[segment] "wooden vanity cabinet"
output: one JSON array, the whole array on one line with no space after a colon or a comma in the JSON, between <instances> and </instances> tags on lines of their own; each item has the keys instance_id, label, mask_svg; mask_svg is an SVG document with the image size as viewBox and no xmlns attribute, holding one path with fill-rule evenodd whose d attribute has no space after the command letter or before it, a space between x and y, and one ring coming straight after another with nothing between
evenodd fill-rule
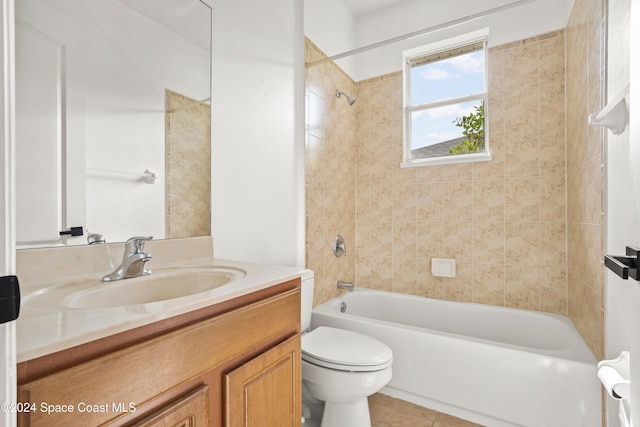
<instances>
[{"instance_id":1,"label":"wooden vanity cabinet","mask_svg":"<svg viewBox=\"0 0 640 427\"><path fill-rule=\"evenodd\" d=\"M225 427L261 426L288 427L299 426L301 421L301 414L295 418L291 414L299 414L301 402L300 389L301 385L300 366L300 336L295 336L225 375Z\"/></svg>"},{"instance_id":2,"label":"wooden vanity cabinet","mask_svg":"<svg viewBox=\"0 0 640 427\"><path fill-rule=\"evenodd\" d=\"M209 399L208 386L204 385L185 396L178 399L159 410L141 421L134 424L135 427L164 427L168 426L187 427L209 426Z\"/></svg>"},{"instance_id":3,"label":"wooden vanity cabinet","mask_svg":"<svg viewBox=\"0 0 640 427\"><path fill-rule=\"evenodd\" d=\"M173 426L190 427L211 426L300 427L301 421L300 278L262 291L260 297L241 297L221 312L194 321L191 313L183 326L174 319L167 324L167 331L159 334L156 325L152 337L68 366L68 358L58 354L22 363L18 367L18 402L31 403L34 411L19 413L18 420L19 427L56 426L131 426L146 427ZM76 351L86 354L92 354L89 342Z\"/></svg>"}]
</instances>

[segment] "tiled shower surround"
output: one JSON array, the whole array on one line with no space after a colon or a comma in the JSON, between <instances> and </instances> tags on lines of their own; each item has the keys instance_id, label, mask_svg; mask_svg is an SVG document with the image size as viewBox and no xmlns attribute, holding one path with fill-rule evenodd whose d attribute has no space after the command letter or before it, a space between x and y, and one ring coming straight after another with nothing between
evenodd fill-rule
<instances>
[{"instance_id":1,"label":"tiled shower surround","mask_svg":"<svg viewBox=\"0 0 640 427\"><path fill-rule=\"evenodd\" d=\"M559 32L489 50L489 92L488 113L492 162L402 169L402 76L400 72L356 83L340 90L351 91L358 99L354 106L330 98L338 83L320 70L308 69L309 102L324 106L324 139L327 149L314 156L319 144L314 125L309 127L308 184L310 247L317 245L315 228L323 223L314 214L323 199L328 227L333 227L331 211L354 200L355 218L351 226L348 216L336 219L355 228L355 240L348 239L355 251L353 273L357 286L456 300L566 313L566 254L564 124L564 34ZM453 279L434 278L430 273L432 257L456 258L457 274ZM329 165L335 162L342 171L355 175L340 180L346 184L322 186L327 180L319 174L334 175ZM308 266L324 265L323 279L332 268L331 252L314 259L317 251L309 250ZM331 284L332 274L321 282L322 297L333 296L323 286ZM315 122L317 108L309 108L309 122ZM330 150L332 138L340 150ZM335 65L316 66L335 71ZM339 78L345 79L341 72L333 71ZM354 163L339 166L352 158Z\"/></svg>"},{"instance_id":2,"label":"tiled shower surround","mask_svg":"<svg viewBox=\"0 0 640 427\"><path fill-rule=\"evenodd\" d=\"M586 126L586 109L598 110L594 103L586 104L589 81L574 89L580 94L565 102L565 59L572 74L589 63L583 56L601 33L589 38L575 33L601 27L596 25L572 24L576 19L597 19L589 5L602 0L577 0L568 30L555 32L490 49L488 116L492 161L469 164L431 166L402 169L402 72L354 83L337 65L331 62L307 68L306 80L308 129L306 145L307 223L307 267L316 271L316 305L337 295L336 280L355 280L356 286L448 299L569 314L597 357L602 354L602 273L596 258L601 255L601 151L576 148L594 132ZM456 258L457 276L451 279L435 278L429 273L432 257ZM347 256L336 259L331 251L332 239L339 232L347 241ZM576 55L571 43L565 56L565 37L576 37L585 51ZM307 63L323 57L323 53L307 40ZM336 88L358 98L353 106L335 96ZM575 257L566 249L588 242ZM567 122L577 129L566 132ZM585 281L590 271L596 275Z\"/></svg>"},{"instance_id":3,"label":"tiled shower surround","mask_svg":"<svg viewBox=\"0 0 640 427\"><path fill-rule=\"evenodd\" d=\"M602 0L576 0L566 32L567 53L566 57L567 69L567 206L568 258L568 280L569 316L597 358L604 359L604 332L605 328L604 293L605 275L603 263L605 234L604 201L604 147L605 135L604 128L589 126L586 119L589 113L600 111L604 105L605 65L605 30L606 2Z\"/></svg>"}]
</instances>

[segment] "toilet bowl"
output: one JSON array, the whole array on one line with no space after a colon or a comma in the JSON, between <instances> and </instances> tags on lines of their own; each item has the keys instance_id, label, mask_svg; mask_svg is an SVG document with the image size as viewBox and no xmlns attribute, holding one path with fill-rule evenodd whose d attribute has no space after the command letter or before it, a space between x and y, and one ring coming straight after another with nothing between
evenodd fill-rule
<instances>
[{"instance_id":1,"label":"toilet bowl","mask_svg":"<svg viewBox=\"0 0 640 427\"><path fill-rule=\"evenodd\" d=\"M363 334L345 330L323 326L302 334L302 361L303 401L314 407L315 411L308 411L307 417L313 415L321 420L320 427L371 427L371 422L367 398L381 389L389 382L392 376L392 353L390 348L381 342ZM313 277L305 276L302 282L302 325L303 331L308 329L310 324L313 290Z\"/></svg>"},{"instance_id":2,"label":"toilet bowl","mask_svg":"<svg viewBox=\"0 0 640 427\"><path fill-rule=\"evenodd\" d=\"M324 411L322 415L321 427L370 427L371 423L367 397L377 392L389 382L392 376L392 352L386 345L368 336L350 331L327 327L320 327L302 336L302 376L305 389L314 397L324 402Z\"/></svg>"}]
</instances>

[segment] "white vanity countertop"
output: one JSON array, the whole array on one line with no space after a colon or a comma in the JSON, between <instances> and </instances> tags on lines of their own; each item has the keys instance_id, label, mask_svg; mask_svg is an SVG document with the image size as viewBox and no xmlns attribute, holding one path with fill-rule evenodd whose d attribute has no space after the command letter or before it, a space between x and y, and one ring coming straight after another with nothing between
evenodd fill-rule
<instances>
[{"instance_id":1,"label":"white vanity countertop","mask_svg":"<svg viewBox=\"0 0 640 427\"><path fill-rule=\"evenodd\" d=\"M212 290L176 299L132 306L85 310L77 309L36 309L23 305L17 323L17 362L22 362L142 326L252 293L301 276L305 270L301 268L267 265L217 259L208 260L208 265L235 267L246 271L246 275L228 284Z\"/></svg>"}]
</instances>

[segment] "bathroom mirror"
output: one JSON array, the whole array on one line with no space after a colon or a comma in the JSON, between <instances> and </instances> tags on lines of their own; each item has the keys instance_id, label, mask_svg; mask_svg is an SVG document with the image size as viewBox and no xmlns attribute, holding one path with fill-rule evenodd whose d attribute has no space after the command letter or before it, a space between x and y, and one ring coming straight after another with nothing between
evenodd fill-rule
<instances>
[{"instance_id":1,"label":"bathroom mirror","mask_svg":"<svg viewBox=\"0 0 640 427\"><path fill-rule=\"evenodd\" d=\"M122 241L134 235L151 235L155 238L210 235L210 125L211 9L206 0L21 0L16 2L16 177L17 240L20 247L87 244L87 232L103 234L108 242ZM83 227L83 236L59 235L73 227Z\"/></svg>"}]
</instances>

